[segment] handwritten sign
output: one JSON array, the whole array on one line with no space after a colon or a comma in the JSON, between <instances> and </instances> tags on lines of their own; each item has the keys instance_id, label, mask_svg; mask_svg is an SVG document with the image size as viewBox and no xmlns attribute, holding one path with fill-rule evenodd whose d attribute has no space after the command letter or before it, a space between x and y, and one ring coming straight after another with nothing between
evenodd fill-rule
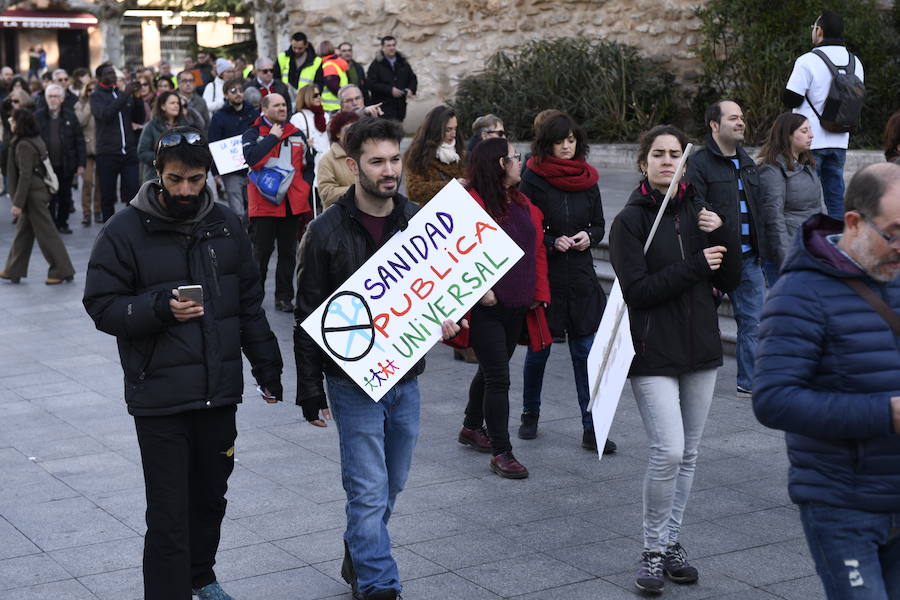
<instances>
[{"instance_id":1,"label":"handwritten sign","mask_svg":"<svg viewBox=\"0 0 900 600\"><path fill-rule=\"evenodd\" d=\"M238 135L215 142L209 142L209 147L216 165L219 174L223 175L248 168L243 153L241 141L242 135Z\"/></svg>"},{"instance_id":2,"label":"handwritten sign","mask_svg":"<svg viewBox=\"0 0 900 600\"><path fill-rule=\"evenodd\" d=\"M302 326L333 360L375 401L380 400L441 338L441 323L447 319L459 320L523 256L523 251L479 205L459 183L453 180L413 217L405 230L396 234L334 293L303 322Z\"/></svg>"}]
</instances>

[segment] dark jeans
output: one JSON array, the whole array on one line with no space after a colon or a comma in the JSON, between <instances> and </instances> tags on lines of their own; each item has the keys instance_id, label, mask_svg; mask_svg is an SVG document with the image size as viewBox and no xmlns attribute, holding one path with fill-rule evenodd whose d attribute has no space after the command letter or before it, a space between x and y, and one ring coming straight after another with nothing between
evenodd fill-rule
<instances>
[{"instance_id":1,"label":"dark jeans","mask_svg":"<svg viewBox=\"0 0 900 600\"><path fill-rule=\"evenodd\" d=\"M833 600L886 600L900 598L900 512L888 513L875 513L814 503L800 504L800 514L809 547L828 599Z\"/></svg>"},{"instance_id":2,"label":"dark jeans","mask_svg":"<svg viewBox=\"0 0 900 600\"><path fill-rule=\"evenodd\" d=\"M821 182L825 202L829 216L842 220L844 215L843 202L845 187L843 173L847 150L839 148L824 148L811 151L816 161L816 169Z\"/></svg>"},{"instance_id":3,"label":"dark jeans","mask_svg":"<svg viewBox=\"0 0 900 600\"><path fill-rule=\"evenodd\" d=\"M469 428L479 428L485 423L491 440L493 454L497 455L511 449L508 430L510 377L509 370L509 360L514 352L521 333L527 311L526 307L510 308L499 305L488 307L476 303L470 314L470 344L478 358L479 368L470 385L468 406L466 407L464 425Z\"/></svg>"},{"instance_id":4,"label":"dark jeans","mask_svg":"<svg viewBox=\"0 0 900 600\"><path fill-rule=\"evenodd\" d=\"M136 195L140 185L139 180L139 161L134 153L130 152L126 155L118 154L97 154L96 159L96 173L101 195L101 203L104 222L113 216L115 209L115 203L120 191L117 181L121 175L122 181L121 192L123 196L123 202L129 202Z\"/></svg>"},{"instance_id":5,"label":"dark jeans","mask_svg":"<svg viewBox=\"0 0 900 600\"><path fill-rule=\"evenodd\" d=\"M237 435L235 422L236 406L230 406L157 417L134 417L143 466L147 504L143 568L145 600L190 600L192 588L200 588L216 580L213 568L220 537L220 530L226 507L227 480L234 468L234 443Z\"/></svg>"},{"instance_id":6,"label":"dark jeans","mask_svg":"<svg viewBox=\"0 0 900 600\"><path fill-rule=\"evenodd\" d=\"M57 228L62 228L67 226L70 211L73 206L72 191L73 176L66 177L59 175L61 171L56 171L58 176L59 188L58 193L51 195L49 209Z\"/></svg>"},{"instance_id":7,"label":"dark jeans","mask_svg":"<svg viewBox=\"0 0 900 600\"><path fill-rule=\"evenodd\" d=\"M293 298L293 279L296 260L298 215L283 217L254 217L250 219L251 224L250 231L254 251L259 267L261 282L264 289L269 262L276 243L278 253L275 274L275 300L291 302Z\"/></svg>"},{"instance_id":8,"label":"dark jeans","mask_svg":"<svg viewBox=\"0 0 900 600\"><path fill-rule=\"evenodd\" d=\"M568 336L568 345L573 367L573 371L577 397L581 413L583 430L593 430L593 423L591 415L587 410L590 399L590 395L587 368L587 359L593 343L594 333L585 336L577 337ZM547 361L550 355L552 345L548 345L544 350L536 351L528 350L525 359L523 373L523 412L537 415L540 413L542 385Z\"/></svg>"}]
</instances>

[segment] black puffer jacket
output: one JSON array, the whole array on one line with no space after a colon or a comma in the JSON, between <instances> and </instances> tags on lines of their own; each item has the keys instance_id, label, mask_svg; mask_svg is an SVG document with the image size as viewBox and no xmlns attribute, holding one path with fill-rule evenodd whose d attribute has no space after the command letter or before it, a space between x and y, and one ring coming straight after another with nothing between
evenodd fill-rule
<instances>
[{"instance_id":1,"label":"black puffer jacket","mask_svg":"<svg viewBox=\"0 0 900 600\"><path fill-rule=\"evenodd\" d=\"M631 331L636 355L631 366L629 376L674 376L693 371L717 367L722 364L722 347L712 285L724 292L732 291L740 281L740 262L724 263L718 271L711 271L702 250L710 246L723 245L728 232L721 227L707 236L697 226L698 204L691 189L683 184L679 197L670 201L648 252L644 255L643 248L663 197L643 182L632 194L627 204L614 220L610 233L611 262L618 277L629 312Z\"/></svg>"},{"instance_id":2,"label":"black puffer jacket","mask_svg":"<svg viewBox=\"0 0 900 600\"><path fill-rule=\"evenodd\" d=\"M130 413L136 416L154 416L240 403L243 391L241 349L248 356L256 382L271 390L280 380L282 361L277 342L261 307L263 293L250 242L237 215L217 205L185 234L178 226L131 206L115 214L99 233L90 258L83 303L98 329L116 337L125 377L125 399ZM180 285L203 285L205 316L184 322L177 322L168 307L169 292ZM158 183L147 182L138 194L158 193Z\"/></svg>"},{"instance_id":3,"label":"black puffer jacket","mask_svg":"<svg viewBox=\"0 0 900 600\"><path fill-rule=\"evenodd\" d=\"M375 242L357 217L359 211L355 203L355 185L351 185L347 191L338 201L310 223L300 243L294 337L295 359L298 377L297 400L307 420L317 419L319 410L327 407L322 375L347 377L343 370L321 350L318 345L300 325L313 312L376 252ZM397 232L404 230L419 207L399 194L394 197L395 207L385 226L382 244ZM424 358L407 373L401 381L416 377L425 370Z\"/></svg>"},{"instance_id":4,"label":"black puffer jacket","mask_svg":"<svg viewBox=\"0 0 900 600\"><path fill-rule=\"evenodd\" d=\"M591 246L599 245L605 234L605 222L599 189L596 185L584 191L568 192L554 187L545 179L530 169L526 168L519 188L544 214L544 244L547 251L551 301L548 311L549 326L555 338L567 334L577 337L593 334L598 328L606 303L606 297L600 285L593 266L591 250L559 252L554 248L555 239L562 235L571 236L583 230L590 236Z\"/></svg>"}]
</instances>

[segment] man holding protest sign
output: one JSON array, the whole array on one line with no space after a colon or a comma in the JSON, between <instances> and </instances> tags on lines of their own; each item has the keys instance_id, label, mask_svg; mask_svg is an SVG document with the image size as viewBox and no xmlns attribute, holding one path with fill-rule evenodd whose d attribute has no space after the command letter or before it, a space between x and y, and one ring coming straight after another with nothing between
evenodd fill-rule
<instances>
[{"instance_id":1,"label":"man holding protest sign","mask_svg":"<svg viewBox=\"0 0 900 600\"><path fill-rule=\"evenodd\" d=\"M298 380L297 400L307 421L322 428L331 417L326 399L324 379L340 440L342 480L347 496L347 527L344 535L345 553L341 575L353 587L354 599L385 600L398 598L401 587L397 565L391 554L391 543L386 527L396 499L406 482L419 429L419 391L416 377L424 371L424 361L417 362L377 403L326 354L301 324L394 235L406 228L417 208L398 192L402 168L400 146L404 131L398 123L382 119L367 118L354 124L346 133L347 164L358 180L331 208L311 222L301 242L297 283L298 287L294 343ZM451 318L441 322L442 338L449 339L461 330ZM390 365L384 365L385 378L391 371Z\"/></svg>"},{"instance_id":2,"label":"man holding protest sign","mask_svg":"<svg viewBox=\"0 0 900 600\"><path fill-rule=\"evenodd\" d=\"M226 82L223 90L226 101L225 106L214 114L209 126L209 139L211 143L237 136L241 136L247 131L258 116L258 111L249 104L244 102L244 86L242 80L233 78ZM247 192L247 169L221 174L215 169L217 183L224 188L225 192L223 196L228 206L237 214L241 216L246 214Z\"/></svg>"}]
</instances>

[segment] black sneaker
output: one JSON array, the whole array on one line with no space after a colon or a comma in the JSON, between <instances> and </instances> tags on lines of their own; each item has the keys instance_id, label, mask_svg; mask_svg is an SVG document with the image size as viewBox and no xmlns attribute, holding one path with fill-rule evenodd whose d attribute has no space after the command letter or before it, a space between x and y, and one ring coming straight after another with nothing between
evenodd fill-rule
<instances>
[{"instance_id":1,"label":"black sneaker","mask_svg":"<svg viewBox=\"0 0 900 600\"><path fill-rule=\"evenodd\" d=\"M663 576L664 567L663 566L665 557L662 552L652 551L644 551L641 556L639 569L635 579L635 586L642 591L653 594L661 594L665 586L665 582Z\"/></svg>"},{"instance_id":2,"label":"black sneaker","mask_svg":"<svg viewBox=\"0 0 900 600\"><path fill-rule=\"evenodd\" d=\"M518 431L518 437L521 439L532 439L536 438L539 418L539 415L534 413L523 413L521 416L521 424Z\"/></svg>"},{"instance_id":3,"label":"black sneaker","mask_svg":"<svg viewBox=\"0 0 900 600\"><path fill-rule=\"evenodd\" d=\"M596 452L597 450L597 446L595 433L593 429L587 429L589 430L584 430L582 440L582 447L588 450ZM605 455L614 454L617 450L617 445L610 438L605 441L603 453Z\"/></svg>"},{"instance_id":4,"label":"black sneaker","mask_svg":"<svg viewBox=\"0 0 900 600\"><path fill-rule=\"evenodd\" d=\"M697 582L699 577L697 569L688 563L686 559L686 552L679 542L668 546L665 553L664 562L664 570L665 574L672 582L680 584L692 584Z\"/></svg>"},{"instance_id":5,"label":"black sneaker","mask_svg":"<svg viewBox=\"0 0 900 600\"><path fill-rule=\"evenodd\" d=\"M350 554L347 542L344 539L344 555L341 567L341 577L347 584L351 586L352 594L352 598L355 600L365 598L357 590L357 578Z\"/></svg>"}]
</instances>

